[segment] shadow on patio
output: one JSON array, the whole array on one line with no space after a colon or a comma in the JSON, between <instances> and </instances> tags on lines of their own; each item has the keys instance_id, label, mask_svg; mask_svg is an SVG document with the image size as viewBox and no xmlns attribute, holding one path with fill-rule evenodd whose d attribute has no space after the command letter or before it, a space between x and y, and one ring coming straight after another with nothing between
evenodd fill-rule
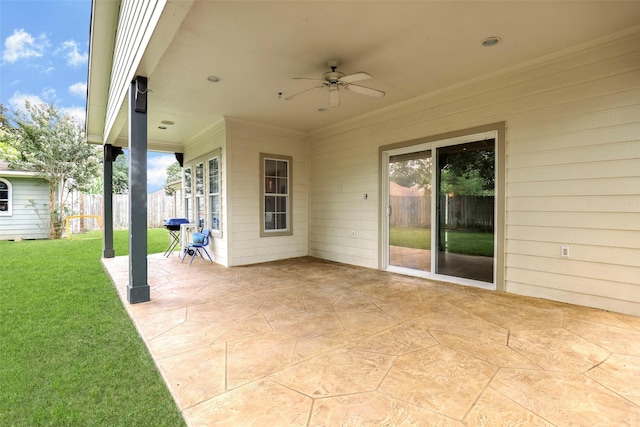
<instances>
[{"instance_id":1,"label":"shadow on patio","mask_svg":"<svg viewBox=\"0 0 640 427\"><path fill-rule=\"evenodd\" d=\"M302 258L242 267L225 268L197 259L191 267L174 255L166 259L161 254L149 256L149 279L152 302L133 305L126 303L128 257L103 260L127 309L147 345L189 426L227 426L448 425L452 426L571 425L640 425L640 318L582 307L434 282L309 258Z\"/></svg>"}]
</instances>

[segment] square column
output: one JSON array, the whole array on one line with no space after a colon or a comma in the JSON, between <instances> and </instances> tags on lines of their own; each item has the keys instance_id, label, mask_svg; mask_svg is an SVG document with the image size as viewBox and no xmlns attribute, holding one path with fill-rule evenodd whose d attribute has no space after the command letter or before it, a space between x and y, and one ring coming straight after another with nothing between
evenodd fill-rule
<instances>
[{"instance_id":1,"label":"square column","mask_svg":"<svg viewBox=\"0 0 640 427\"><path fill-rule=\"evenodd\" d=\"M147 94L147 77L137 76L130 86L129 131L129 270L129 282L127 290L127 300L131 304L150 301L150 288L148 282L147 247L147 110L146 106Z\"/></svg>"}]
</instances>

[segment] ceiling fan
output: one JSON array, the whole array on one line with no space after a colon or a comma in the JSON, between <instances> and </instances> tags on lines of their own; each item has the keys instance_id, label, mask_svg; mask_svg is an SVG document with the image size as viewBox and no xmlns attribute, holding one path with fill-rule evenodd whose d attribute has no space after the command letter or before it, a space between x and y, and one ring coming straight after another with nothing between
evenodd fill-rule
<instances>
[{"instance_id":1,"label":"ceiling fan","mask_svg":"<svg viewBox=\"0 0 640 427\"><path fill-rule=\"evenodd\" d=\"M321 88L327 88L329 93L329 103L330 107L336 107L340 105L340 95L339 88L341 87L349 91L377 98L381 98L385 96L385 92L376 89L354 84L352 83L369 79L373 77L365 72L359 72L347 75L336 70L340 63L338 60L331 60L326 63L331 69L331 71L324 73L320 79L308 78L293 78L297 79L317 81L321 82L321 85L316 86L298 93L292 95L285 98L285 100L290 100L310 91Z\"/></svg>"}]
</instances>

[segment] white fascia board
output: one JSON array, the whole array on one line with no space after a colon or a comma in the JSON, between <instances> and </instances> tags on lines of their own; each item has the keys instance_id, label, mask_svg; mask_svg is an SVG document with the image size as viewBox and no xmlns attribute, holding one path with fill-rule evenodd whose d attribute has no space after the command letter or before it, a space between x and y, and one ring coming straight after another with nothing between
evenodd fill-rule
<instances>
[{"instance_id":1,"label":"white fascia board","mask_svg":"<svg viewBox=\"0 0 640 427\"><path fill-rule=\"evenodd\" d=\"M88 80L85 135L88 135L87 142L93 144L102 144L104 140L104 131L106 112L115 41L115 34L117 29L119 12L121 4L121 0L93 0L92 5L88 70Z\"/></svg>"},{"instance_id":2,"label":"white fascia board","mask_svg":"<svg viewBox=\"0 0 640 427\"><path fill-rule=\"evenodd\" d=\"M38 176L35 172L19 171L0 171L0 177L9 177L30 178L38 178Z\"/></svg>"}]
</instances>

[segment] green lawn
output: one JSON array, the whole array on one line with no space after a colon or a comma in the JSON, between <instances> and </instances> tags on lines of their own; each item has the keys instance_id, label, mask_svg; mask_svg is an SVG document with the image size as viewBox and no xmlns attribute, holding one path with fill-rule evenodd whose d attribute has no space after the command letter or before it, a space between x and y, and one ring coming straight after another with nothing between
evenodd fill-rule
<instances>
[{"instance_id":1,"label":"green lawn","mask_svg":"<svg viewBox=\"0 0 640 427\"><path fill-rule=\"evenodd\" d=\"M29 241L16 242L0 241L1 277L0 284L0 426L180 426L184 423L149 354L138 335L101 263L102 241L98 239L85 240ZM164 252L168 243L167 231L163 229L149 230L149 252ZM114 232L115 255L126 255L128 251L128 232L124 230Z\"/></svg>"},{"instance_id":2,"label":"green lawn","mask_svg":"<svg viewBox=\"0 0 640 427\"><path fill-rule=\"evenodd\" d=\"M492 233L484 233L478 232L443 230L442 239L447 251L467 255L493 256L494 237ZM395 227L390 230L390 245L397 246L429 250L431 239L431 229Z\"/></svg>"}]
</instances>

